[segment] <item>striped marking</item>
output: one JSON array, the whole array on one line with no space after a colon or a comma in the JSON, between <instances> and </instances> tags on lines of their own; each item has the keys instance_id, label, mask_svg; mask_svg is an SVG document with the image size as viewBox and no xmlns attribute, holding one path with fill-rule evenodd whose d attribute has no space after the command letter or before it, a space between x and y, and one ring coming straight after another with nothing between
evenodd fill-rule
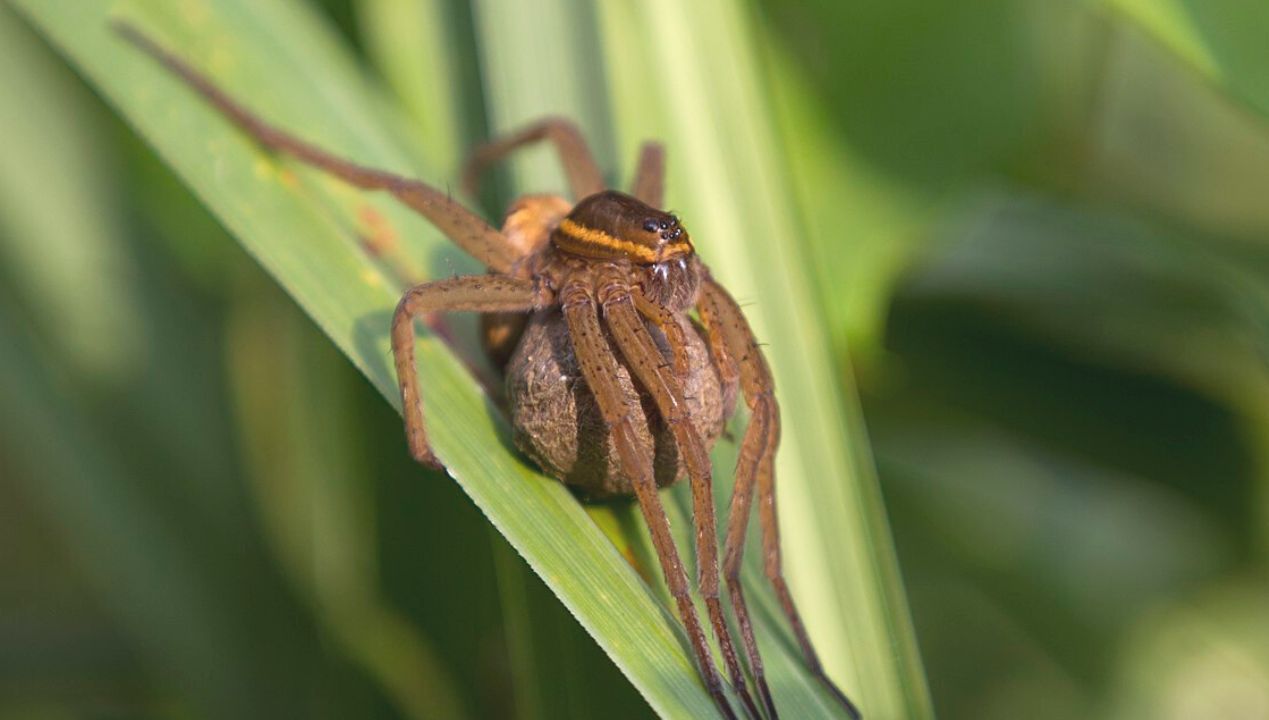
<instances>
[{"instance_id":1,"label":"striped marking","mask_svg":"<svg viewBox=\"0 0 1269 720\"><path fill-rule=\"evenodd\" d=\"M668 259L692 252L691 244L685 241L678 242L664 247L660 255L655 248L618 238L601 230L584 226L572 220L566 218L558 225L563 237L557 237L557 245L561 245L562 249L584 255L594 255L596 249L608 250L620 257L631 257L649 263ZM567 242L560 243L559 239Z\"/></svg>"}]
</instances>

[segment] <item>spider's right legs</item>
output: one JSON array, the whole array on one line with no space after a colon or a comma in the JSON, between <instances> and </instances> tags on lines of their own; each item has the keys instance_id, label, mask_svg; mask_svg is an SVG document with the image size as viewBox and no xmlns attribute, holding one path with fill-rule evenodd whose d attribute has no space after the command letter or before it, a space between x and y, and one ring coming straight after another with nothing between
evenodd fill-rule
<instances>
[{"instance_id":1,"label":"spider's right legs","mask_svg":"<svg viewBox=\"0 0 1269 720\"><path fill-rule=\"evenodd\" d=\"M575 201L607 189L602 174L579 128L568 119L552 117L541 120L512 133L477 147L469 158L462 174L462 186L469 195L476 195L480 174L490 166L520 148L543 140L550 140L555 146L569 181Z\"/></svg>"},{"instance_id":2,"label":"spider's right legs","mask_svg":"<svg viewBox=\"0 0 1269 720\"><path fill-rule=\"evenodd\" d=\"M436 311L525 312L544 306L550 299L545 291L532 281L494 275L476 275L451 278L417 285L408 290L399 302L393 318L391 330L392 345L410 451L417 462L437 468L442 466L432 451L426 434L422 399L419 389L415 360L414 319Z\"/></svg>"},{"instance_id":3,"label":"spider's right legs","mask_svg":"<svg viewBox=\"0 0 1269 720\"><path fill-rule=\"evenodd\" d=\"M585 286L573 284L562 289L560 301L580 368L609 428L624 470L631 481L642 513L648 527L671 594L675 600L705 686L720 711L728 720L735 720L735 715L723 692L723 687L695 607L689 594L688 580L670 532L669 521L658 495L654 475L651 448L641 448L634 434L630 416L631 408L639 407L639 398L626 394L617 381L618 364L600 323L596 300Z\"/></svg>"},{"instance_id":4,"label":"spider's right legs","mask_svg":"<svg viewBox=\"0 0 1269 720\"><path fill-rule=\"evenodd\" d=\"M508 248L501 234L446 194L422 182L387 172L365 167L322 150L268 123L236 101L200 72L133 26L123 22L115 22L114 29L125 39L152 57L196 91L217 110L260 144L271 150L290 155L360 188L387 191L426 218L462 249L496 272L506 272L516 259L514 252Z\"/></svg>"},{"instance_id":5,"label":"spider's right legs","mask_svg":"<svg viewBox=\"0 0 1269 720\"><path fill-rule=\"evenodd\" d=\"M719 365L738 370L741 387L751 412L751 419L740 447L725 546L724 572L753 672L758 677L763 671L740 581L741 561L748 520L756 484L763 535L764 571L773 587L810 671L854 720L860 720L860 711L825 673L783 577L776 506L774 460L780 437L779 411L774 394L774 381L766 361L747 321L734 299L710 277L702 282L698 308L710 339L711 349L725 358ZM775 713L765 679L758 679L758 683L770 713Z\"/></svg>"}]
</instances>

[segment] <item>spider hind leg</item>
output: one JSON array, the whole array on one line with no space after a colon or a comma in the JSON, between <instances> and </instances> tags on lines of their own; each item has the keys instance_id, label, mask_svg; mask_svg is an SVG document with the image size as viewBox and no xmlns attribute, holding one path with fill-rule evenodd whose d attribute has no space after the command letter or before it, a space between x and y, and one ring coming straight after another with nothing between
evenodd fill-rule
<instances>
[{"instance_id":1,"label":"spider hind leg","mask_svg":"<svg viewBox=\"0 0 1269 720\"><path fill-rule=\"evenodd\" d=\"M751 419L740 448L725 548L724 571L750 665L769 713L776 711L767 684L740 582L741 558L751 505L756 490L762 534L765 573L774 589L783 612L798 642L808 669L854 720L861 720L860 711L825 673L783 576L776 505L774 460L780 437L779 411L774 392L774 380L760 347L737 303L712 277L703 281L698 307L710 339L711 348L724 359L719 366L738 371L742 391L751 413Z\"/></svg>"},{"instance_id":2,"label":"spider hind leg","mask_svg":"<svg viewBox=\"0 0 1269 720\"><path fill-rule=\"evenodd\" d=\"M570 188L575 200L603 191L606 187L602 174L580 130L574 122L563 118L550 117L531 124L477 147L472 153L464 167L461 184L465 192L471 197L477 194L480 177L487 168L505 158L520 148L543 141L550 141L555 147L569 181Z\"/></svg>"}]
</instances>

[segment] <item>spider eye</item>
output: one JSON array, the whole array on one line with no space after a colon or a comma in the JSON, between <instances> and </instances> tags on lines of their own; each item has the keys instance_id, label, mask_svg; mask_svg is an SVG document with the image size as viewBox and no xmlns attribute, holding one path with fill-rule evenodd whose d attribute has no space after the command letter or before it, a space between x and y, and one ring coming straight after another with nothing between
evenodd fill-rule
<instances>
[{"instance_id":1,"label":"spider eye","mask_svg":"<svg viewBox=\"0 0 1269 720\"><path fill-rule=\"evenodd\" d=\"M658 224L656 220L650 218L645 220L642 227L644 231L651 232L656 232L658 229Z\"/></svg>"}]
</instances>

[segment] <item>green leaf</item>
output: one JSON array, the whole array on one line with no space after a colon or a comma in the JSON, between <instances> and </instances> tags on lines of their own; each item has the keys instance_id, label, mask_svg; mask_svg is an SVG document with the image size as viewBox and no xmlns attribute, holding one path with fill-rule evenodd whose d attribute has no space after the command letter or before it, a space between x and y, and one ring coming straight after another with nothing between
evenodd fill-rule
<instances>
[{"instance_id":1,"label":"green leaf","mask_svg":"<svg viewBox=\"0 0 1269 720\"><path fill-rule=\"evenodd\" d=\"M326 339L289 303L278 301L279 291L260 273L252 273L252 280L238 283L229 325L229 372L246 455L255 511L279 564L323 626L326 639L362 667L378 683L401 716L412 719L472 717L462 701L453 674L428 636L391 602L380 581L373 510L374 492L383 490L363 480L367 474L356 445L365 438L355 430L366 421L354 403L349 380L356 380ZM324 438L318 446L304 440L309 438Z\"/></svg>"},{"instance_id":2,"label":"green leaf","mask_svg":"<svg viewBox=\"0 0 1269 720\"><path fill-rule=\"evenodd\" d=\"M463 128L463 117L468 109L461 100L465 95L478 95L477 88L464 93L465 63L459 50L470 30L461 20L459 8L448 8L439 0L360 0L356 4L360 24L369 55L408 114L412 135L426 148L431 167L449 173L457 173L466 141L476 140L470 128Z\"/></svg>"},{"instance_id":3,"label":"green leaf","mask_svg":"<svg viewBox=\"0 0 1269 720\"><path fill-rule=\"evenodd\" d=\"M790 581L829 670L873 717L920 718L932 714L893 554L893 548L853 386L835 377L822 311L815 303L810 269L798 239L802 233L771 115L772 94L764 86L750 18L738 5L722 0L693 2L603 3L604 46L613 49L609 69L620 138L627 149L652 128L669 150L668 204L682 212L702 255L722 281L741 300L774 369L785 424L779 461L782 540ZM749 577L760 576L759 552L747 552Z\"/></svg>"},{"instance_id":4,"label":"green leaf","mask_svg":"<svg viewBox=\"0 0 1269 720\"><path fill-rule=\"evenodd\" d=\"M496 129L559 107L582 119L604 158L632 154L636 136L660 135L671 150L670 201L689 221L715 271L745 301L761 300L749 309L758 333L769 345L786 419L780 466L784 539L791 582L828 669L871 717L929 717L930 709L855 398L838 384L810 289L777 153L743 13L725 1L687 9L670 2L605 4L601 10L559 0L528 13L521 3L480 3L475 17L490 116ZM366 195L260 150L161 68L109 32L110 0L17 0L15 4L67 55L390 402L397 403L387 335L389 316L406 282L474 268L427 223L382 198ZM436 448L454 478L662 716L695 718L714 715L672 616L564 487L527 466L511 449L505 424L452 353L432 337L422 338L418 357ZM149 3L127 14L270 120L358 162L410 174L445 188L451 179L415 159L391 132L400 122L325 27L300 5L282 0L190 0L179 4ZM828 717L833 712L804 670L761 578L758 552L748 552L747 580L756 596L758 631L779 703L790 717ZM516 176L526 188L549 189L559 172L541 154ZM688 521L675 513L681 540Z\"/></svg>"},{"instance_id":5,"label":"green leaf","mask_svg":"<svg viewBox=\"0 0 1269 720\"><path fill-rule=\"evenodd\" d=\"M1263 116L1269 116L1269 55L1265 41L1269 31L1269 4L1245 0L1100 0L1103 4L1121 13L1142 27L1231 96L1252 108Z\"/></svg>"},{"instance_id":6,"label":"green leaf","mask_svg":"<svg viewBox=\"0 0 1269 720\"><path fill-rule=\"evenodd\" d=\"M0 44L6 48L7 61L0 65L0 95L23 99L0 107L0 136L4 141L0 164L0 281L9 285L22 300L34 323L47 327L57 348L81 368L107 378L125 375L140 362L141 331L134 321L139 300L130 284L135 269L123 246L121 222L112 197L112 180L108 172L111 149L94 145L96 124L106 116L94 113L72 77L7 7L0 7ZM79 313L79 303L85 295L118 310L114 314ZM73 286L81 293L65 292Z\"/></svg>"},{"instance_id":7,"label":"green leaf","mask_svg":"<svg viewBox=\"0 0 1269 720\"><path fill-rule=\"evenodd\" d=\"M896 305L917 301L936 308L987 306L1011 325L1063 346L1076 355L1095 357L1108 364L1133 368L1144 374L1170 378L1221 403L1256 415L1269 405L1269 374L1263 361L1269 349L1269 298L1264 271L1251 254L1205 238L1201 241L1132 216L1015 192L1000 191L981 194L963 208L959 222L945 226L946 241L908 280ZM1035 400L1023 397L1017 402L1031 408ZM1071 286L1080 288L1078 295L1064 292ZM928 348L932 332L922 333ZM1097 316L1096 324L1082 321Z\"/></svg>"}]
</instances>

